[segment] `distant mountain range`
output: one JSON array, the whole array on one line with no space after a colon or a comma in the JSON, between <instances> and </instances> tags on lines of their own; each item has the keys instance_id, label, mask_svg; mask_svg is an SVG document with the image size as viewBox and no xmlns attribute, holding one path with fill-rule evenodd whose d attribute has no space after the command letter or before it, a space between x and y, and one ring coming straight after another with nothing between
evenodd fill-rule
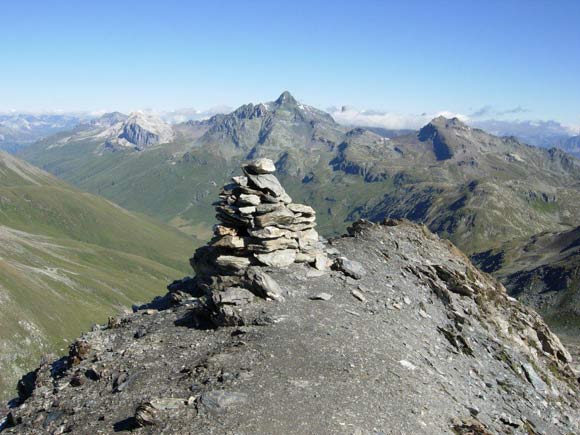
<instances>
[{"instance_id":1,"label":"distant mountain range","mask_svg":"<svg viewBox=\"0 0 580 435\"><path fill-rule=\"evenodd\" d=\"M206 120L170 125L134 114L126 118L116 114L42 140L24 150L22 157L84 190L102 195L124 207L161 219L179 229L202 239L208 238L214 219L211 203L219 188L245 159L265 156L274 159L281 180L293 198L312 205L317 209L322 234L333 235L342 232L348 223L359 218L378 220L388 217L405 218L428 225L430 229L451 240L470 256L501 248L507 243L522 243L539 233L568 231L580 224L580 161L556 148L547 149L525 145L513 137L499 137L466 125L457 119L436 118L416 132L395 131L346 127L335 122L328 113L300 103L287 91L269 103L243 105L229 114L218 114Z\"/></svg>"},{"instance_id":2,"label":"distant mountain range","mask_svg":"<svg viewBox=\"0 0 580 435\"><path fill-rule=\"evenodd\" d=\"M52 114L38 115L15 113L13 114L0 114L0 150L14 152L24 146L45 137L60 131L72 129L82 121L81 116L66 114Z\"/></svg>"},{"instance_id":3,"label":"distant mountain range","mask_svg":"<svg viewBox=\"0 0 580 435\"><path fill-rule=\"evenodd\" d=\"M128 115L117 112L106 113L100 117L90 112L33 114L29 113L0 113L0 150L14 152L36 141L61 131L70 130L92 124L96 125L125 119L132 115L151 120L159 127L167 129L166 124L173 125L206 120L217 114L227 114L233 110L227 106L217 106L204 111L188 108L170 111L150 112L152 111L136 112ZM519 120L511 121L491 119L483 120L475 120L469 122L470 126L477 127L497 136L513 136L525 143L546 148L556 147L580 157L579 136L573 136L571 129L555 121L539 121ZM350 128L361 127L387 138L413 133L413 129L396 129L365 125L366 117L351 119L340 116L349 107L343 107L342 111L331 107L333 116L338 116L338 123ZM380 114L380 112L364 111L366 115ZM128 142L124 146L131 146Z\"/></svg>"},{"instance_id":4,"label":"distant mountain range","mask_svg":"<svg viewBox=\"0 0 580 435\"><path fill-rule=\"evenodd\" d=\"M100 197L79 191L51 175L6 153L0 153L0 399L15 397L15 381L39 361L40 356L48 352L62 352L71 340L94 323L106 323L108 315L130 308L133 303L145 302L162 293L169 282L188 273L187 258L197 244L195 240L171 228L138 214L126 210Z\"/></svg>"},{"instance_id":5,"label":"distant mountain range","mask_svg":"<svg viewBox=\"0 0 580 435\"><path fill-rule=\"evenodd\" d=\"M566 128L560 123L553 121L509 121L488 120L476 122L473 124L495 135L502 136L513 136L525 143L546 148L555 147L559 148L580 158L579 136L572 136L570 129Z\"/></svg>"}]
</instances>

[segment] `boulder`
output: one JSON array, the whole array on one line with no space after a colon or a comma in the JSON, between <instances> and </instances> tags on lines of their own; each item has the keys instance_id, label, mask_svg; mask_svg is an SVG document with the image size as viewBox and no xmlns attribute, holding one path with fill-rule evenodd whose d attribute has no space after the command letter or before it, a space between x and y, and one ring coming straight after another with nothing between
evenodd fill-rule
<instances>
[{"instance_id":1,"label":"boulder","mask_svg":"<svg viewBox=\"0 0 580 435\"><path fill-rule=\"evenodd\" d=\"M249 162L243 165L243 169L248 172L254 174L270 174L276 171L275 163L271 160L266 158L260 158Z\"/></svg>"},{"instance_id":2,"label":"boulder","mask_svg":"<svg viewBox=\"0 0 580 435\"><path fill-rule=\"evenodd\" d=\"M281 238L271 239L258 239L249 243L247 247L248 251L254 252L265 253L285 249L298 249L298 243L295 239L291 239L282 237Z\"/></svg>"},{"instance_id":3,"label":"boulder","mask_svg":"<svg viewBox=\"0 0 580 435\"><path fill-rule=\"evenodd\" d=\"M315 210L311 207L306 205L294 203L290 203L292 204L288 204L288 208L295 213L299 213L303 215L307 215L309 216L314 215L316 214Z\"/></svg>"},{"instance_id":4,"label":"boulder","mask_svg":"<svg viewBox=\"0 0 580 435\"><path fill-rule=\"evenodd\" d=\"M288 225L293 223L295 218L294 214L291 211L284 207L276 210L272 212L261 215L255 217L255 222L258 227L263 227L279 225Z\"/></svg>"},{"instance_id":5,"label":"boulder","mask_svg":"<svg viewBox=\"0 0 580 435\"><path fill-rule=\"evenodd\" d=\"M254 296L251 292L244 288L238 287L231 287L226 289L223 291L217 291L212 294L212 299L216 305L232 305L239 306L248 304L252 302L254 298Z\"/></svg>"},{"instance_id":6,"label":"boulder","mask_svg":"<svg viewBox=\"0 0 580 435\"><path fill-rule=\"evenodd\" d=\"M232 249L243 249L246 245L244 238L237 236L225 235L210 243L212 246L217 247Z\"/></svg>"},{"instance_id":7,"label":"boulder","mask_svg":"<svg viewBox=\"0 0 580 435\"><path fill-rule=\"evenodd\" d=\"M282 237L290 237L294 234L289 230L285 230L272 226L267 226L263 228L257 228L248 230L248 234L252 237L263 239L274 239Z\"/></svg>"},{"instance_id":8,"label":"boulder","mask_svg":"<svg viewBox=\"0 0 580 435\"><path fill-rule=\"evenodd\" d=\"M237 200L237 204L240 206L255 206L260 205L261 201L259 196L254 194L245 194L243 193L238 196Z\"/></svg>"},{"instance_id":9,"label":"boulder","mask_svg":"<svg viewBox=\"0 0 580 435\"><path fill-rule=\"evenodd\" d=\"M250 258L241 256L227 255L222 255L216 258L216 264L221 267L234 269L238 270L247 268L251 263Z\"/></svg>"},{"instance_id":10,"label":"boulder","mask_svg":"<svg viewBox=\"0 0 580 435\"><path fill-rule=\"evenodd\" d=\"M280 250L269 253L255 253L254 256L259 262L267 266L283 268L288 266L295 262L297 252L293 249L283 249L285 250Z\"/></svg>"},{"instance_id":11,"label":"boulder","mask_svg":"<svg viewBox=\"0 0 580 435\"><path fill-rule=\"evenodd\" d=\"M265 191L277 198L285 197L289 198L286 193L284 189L278 180L273 174L269 174L257 175L247 173L247 178L248 176L250 186L262 191Z\"/></svg>"},{"instance_id":12,"label":"boulder","mask_svg":"<svg viewBox=\"0 0 580 435\"><path fill-rule=\"evenodd\" d=\"M346 275L351 277L355 279L361 279L365 274L366 276L366 271L360 263L356 261L348 259L344 257L339 257L334 261L333 268L342 272Z\"/></svg>"},{"instance_id":13,"label":"boulder","mask_svg":"<svg viewBox=\"0 0 580 435\"><path fill-rule=\"evenodd\" d=\"M273 299L279 301L284 299L281 289L277 282L266 273L260 267L253 267L248 269L247 276L250 282L250 286L258 296Z\"/></svg>"},{"instance_id":14,"label":"boulder","mask_svg":"<svg viewBox=\"0 0 580 435\"><path fill-rule=\"evenodd\" d=\"M244 187L247 186L248 182L248 178L245 176L235 176L231 178L233 179L232 180L236 185Z\"/></svg>"},{"instance_id":15,"label":"boulder","mask_svg":"<svg viewBox=\"0 0 580 435\"><path fill-rule=\"evenodd\" d=\"M249 215L253 214L256 210L256 207L254 206L245 206L243 207L239 207L239 212L243 215Z\"/></svg>"},{"instance_id":16,"label":"boulder","mask_svg":"<svg viewBox=\"0 0 580 435\"><path fill-rule=\"evenodd\" d=\"M258 215L268 213L285 208L284 204L279 202L275 203L263 203L256 206L256 214Z\"/></svg>"}]
</instances>

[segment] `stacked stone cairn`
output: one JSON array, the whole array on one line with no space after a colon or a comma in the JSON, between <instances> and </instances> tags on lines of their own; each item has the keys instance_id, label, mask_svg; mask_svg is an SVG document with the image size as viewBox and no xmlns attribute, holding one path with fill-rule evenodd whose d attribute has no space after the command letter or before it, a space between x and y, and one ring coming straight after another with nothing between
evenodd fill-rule
<instances>
[{"instance_id":1,"label":"stacked stone cairn","mask_svg":"<svg viewBox=\"0 0 580 435\"><path fill-rule=\"evenodd\" d=\"M215 204L219 223L214 228L214 237L207 245L198 249L190 261L195 272L198 286L203 286L221 317L222 323L237 324L243 323L236 315L237 307L251 302L253 296L277 300L283 300L283 294L276 282L265 272L270 269L285 268L294 263L307 263L320 270L328 269L329 262L316 229L316 214L313 208L306 205L294 203L274 174L275 166L272 160L261 158L242 165L243 175L233 177L231 183L224 186L220 194L220 200Z\"/></svg>"}]
</instances>

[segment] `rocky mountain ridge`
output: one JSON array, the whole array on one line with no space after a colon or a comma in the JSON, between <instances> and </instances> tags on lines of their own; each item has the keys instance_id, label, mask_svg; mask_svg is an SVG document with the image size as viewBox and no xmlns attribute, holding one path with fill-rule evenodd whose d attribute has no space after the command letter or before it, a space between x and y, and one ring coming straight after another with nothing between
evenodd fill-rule
<instances>
[{"instance_id":1,"label":"rocky mountain ridge","mask_svg":"<svg viewBox=\"0 0 580 435\"><path fill-rule=\"evenodd\" d=\"M388 220L381 224L359 221L349 229L349 235L322 243L320 249L330 261L323 267L314 263L257 264L252 267L258 283L247 287L229 287L227 281L249 269L225 266L217 258L208 272L212 279L185 279L169 285L169 293L84 335L71 346L69 356L54 361L46 358L38 369L24 378L19 385L20 397L9 411L2 428L5 433L102 433L137 431L141 433L351 433L562 434L580 431L579 380L570 365L571 356L537 313L508 296L502 284L476 269L458 249L429 232L425 227L403 221ZM255 231L272 232L282 224L278 217ZM226 228L254 228L255 222L249 221ZM256 254L239 246L240 259ZM215 241L231 240L227 231ZM194 268L200 264L194 255Z\"/></svg>"},{"instance_id":2,"label":"rocky mountain ridge","mask_svg":"<svg viewBox=\"0 0 580 435\"><path fill-rule=\"evenodd\" d=\"M84 189L101 194L125 207L160 218L182 230L207 240L211 237L212 201L219 188L246 158L266 157L274 160L281 180L293 198L311 204L318 212L319 231L327 236L341 233L349 223L361 218L379 221L387 217L408 219L425 224L433 231L449 239L470 255L497 249L505 243L523 241L538 233L567 231L580 224L580 167L577 159L559 150L531 147L511 138L497 137L453 119L437 118L416 133L387 138L365 129L349 129L335 123L328 114L300 103L287 92L270 103L245 105L228 115L217 115L203 122L191 122L174 127L174 142L137 153L129 149L114 154L102 153L103 141L74 141L62 146L54 146L58 139L34 145L26 154L30 161Z\"/></svg>"}]
</instances>

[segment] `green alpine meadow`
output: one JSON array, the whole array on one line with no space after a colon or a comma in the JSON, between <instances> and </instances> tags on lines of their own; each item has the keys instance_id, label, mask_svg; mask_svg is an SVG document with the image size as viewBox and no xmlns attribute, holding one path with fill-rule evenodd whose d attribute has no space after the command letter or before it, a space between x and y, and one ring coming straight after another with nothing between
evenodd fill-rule
<instances>
[{"instance_id":1,"label":"green alpine meadow","mask_svg":"<svg viewBox=\"0 0 580 435\"><path fill-rule=\"evenodd\" d=\"M65 352L73 338L96 323L106 323L109 316L131 309L131 305L148 302L153 296L163 294L168 283L190 273L187 259L199 241L143 215L128 211L100 197L77 190L49 174L5 153L0 153L0 347L0 391L4 399L16 396L16 381L36 364L44 354Z\"/></svg>"}]
</instances>

